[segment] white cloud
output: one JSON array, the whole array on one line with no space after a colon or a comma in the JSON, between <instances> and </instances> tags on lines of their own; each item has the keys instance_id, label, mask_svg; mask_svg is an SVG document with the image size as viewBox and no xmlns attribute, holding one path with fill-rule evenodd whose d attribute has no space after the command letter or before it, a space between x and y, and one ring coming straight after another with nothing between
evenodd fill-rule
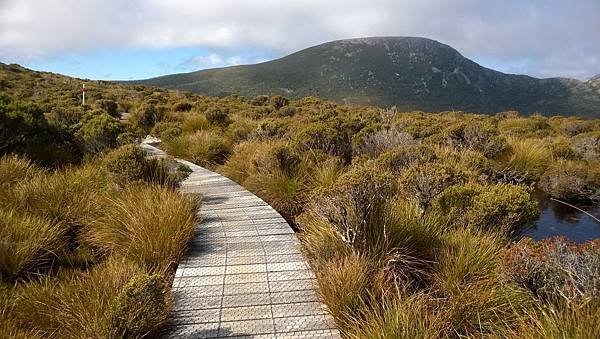
<instances>
[{"instance_id":1,"label":"white cloud","mask_svg":"<svg viewBox=\"0 0 600 339\"><path fill-rule=\"evenodd\" d=\"M221 67L225 66L246 64L253 63L253 61L247 61L244 57L236 55L226 57L221 55L217 53L212 53L208 55L203 55L195 56L176 66L176 70L188 70L201 69Z\"/></svg>"},{"instance_id":2,"label":"white cloud","mask_svg":"<svg viewBox=\"0 0 600 339\"><path fill-rule=\"evenodd\" d=\"M426 36L451 45L469 57L482 60L496 60L508 69L514 65L528 65L527 73L540 76L558 75L584 77L600 72L600 45L597 40L600 29L600 0L488 0L371 0L367 2L360 0L331 1L315 0L145 0L118 1L114 0L0 0L0 54L2 58L22 62L73 52L91 51L102 48L173 47L199 47L218 51L223 62L231 64L231 54L242 49L265 49L283 54L326 41L342 38L379 35ZM198 59L198 63L221 65L209 59Z\"/></svg>"}]
</instances>

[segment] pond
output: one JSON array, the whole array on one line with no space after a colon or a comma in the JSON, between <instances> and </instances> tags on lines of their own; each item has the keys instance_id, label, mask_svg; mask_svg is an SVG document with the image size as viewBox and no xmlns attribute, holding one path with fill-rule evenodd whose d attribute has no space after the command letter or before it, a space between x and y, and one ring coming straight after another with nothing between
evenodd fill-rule
<instances>
[{"instance_id":1,"label":"pond","mask_svg":"<svg viewBox=\"0 0 600 339\"><path fill-rule=\"evenodd\" d=\"M530 237L535 240L539 240L556 236L563 236L572 241L578 243L582 243L589 240L600 238L600 223L584 213L572 207L567 206L559 202L552 200L546 195L542 193L536 193L535 195L540 204L541 213L539 218L532 227L524 230L520 235ZM574 203L574 205L582 209L600 219L600 204L590 205Z\"/></svg>"}]
</instances>

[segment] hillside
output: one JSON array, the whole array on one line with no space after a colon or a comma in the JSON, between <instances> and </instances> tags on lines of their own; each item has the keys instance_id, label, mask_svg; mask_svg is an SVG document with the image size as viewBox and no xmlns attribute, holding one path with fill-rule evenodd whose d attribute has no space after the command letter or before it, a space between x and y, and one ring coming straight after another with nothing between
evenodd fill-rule
<instances>
[{"instance_id":1,"label":"hillside","mask_svg":"<svg viewBox=\"0 0 600 339\"><path fill-rule=\"evenodd\" d=\"M584 82L572 79L559 78L539 79L523 75L506 74L483 67L461 55L458 51L447 45L425 38L401 37L377 37L335 41L309 48L276 60L253 65L237 66L170 75L132 82L173 89L186 90L207 95L222 95L235 94L247 96L280 94L291 98L315 96L349 104L367 104L387 107L395 106L400 110L411 110L440 111L453 109L474 112L492 113L508 110L517 110L525 114L534 113L576 115L591 117L600 117L600 96L597 79Z\"/></svg>"}]
</instances>

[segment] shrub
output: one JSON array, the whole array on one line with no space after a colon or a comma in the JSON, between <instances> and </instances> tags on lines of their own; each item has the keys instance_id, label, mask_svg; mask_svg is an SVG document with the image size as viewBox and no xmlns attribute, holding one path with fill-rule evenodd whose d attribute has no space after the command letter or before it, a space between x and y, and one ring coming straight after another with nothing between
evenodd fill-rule
<instances>
[{"instance_id":1,"label":"shrub","mask_svg":"<svg viewBox=\"0 0 600 339\"><path fill-rule=\"evenodd\" d=\"M287 124L282 121L274 119L266 119L260 123L253 133L254 138L262 140L282 137L287 131Z\"/></svg>"},{"instance_id":2,"label":"shrub","mask_svg":"<svg viewBox=\"0 0 600 339\"><path fill-rule=\"evenodd\" d=\"M532 116L530 117L522 117L501 119L498 123L498 128L503 134L515 137L545 137L550 135L553 132L547 122L547 118L540 116Z\"/></svg>"},{"instance_id":3,"label":"shrub","mask_svg":"<svg viewBox=\"0 0 600 339\"><path fill-rule=\"evenodd\" d=\"M441 163L430 163L425 165L414 165L406 170L400 178L400 183L405 193L418 204L422 211L426 211L435 197L441 193L449 186L459 183L464 179L464 175L452 165Z\"/></svg>"},{"instance_id":4,"label":"shrub","mask_svg":"<svg viewBox=\"0 0 600 339\"><path fill-rule=\"evenodd\" d=\"M225 132L226 137L233 142L240 142L248 139L256 128L256 123L252 120L243 118L239 118L228 126Z\"/></svg>"},{"instance_id":5,"label":"shrub","mask_svg":"<svg viewBox=\"0 0 600 339\"><path fill-rule=\"evenodd\" d=\"M474 228L498 230L505 232L511 232L527 225L536 219L539 214L538 204L530 195L530 190L527 186L506 184L485 185L475 184L464 184L451 187L436 199L435 206L442 214L447 215L455 225L476 227Z\"/></svg>"},{"instance_id":6,"label":"shrub","mask_svg":"<svg viewBox=\"0 0 600 339\"><path fill-rule=\"evenodd\" d=\"M274 113L275 116L280 117L291 117L295 115L296 115L297 111L298 111L295 107L289 106L284 106L280 108Z\"/></svg>"},{"instance_id":7,"label":"shrub","mask_svg":"<svg viewBox=\"0 0 600 339\"><path fill-rule=\"evenodd\" d=\"M163 121L156 123L150 133L152 135L158 137L163 141L169 140L181 135L183 131L180 123L172 122L166 122Z\"/></svg>"},{"instance_id":8,"label":"shrub","mask_svg":"<svg viewBox=\"0 0 600 339\"><path fill-rule=\"evenodd\" d=\"M376 164L382 168L388 169L394 173L400 173L411 166L415 165L419 165L435 161L437 157L434 151L430 146L422 145L414 145L416 146L401 147L389 150L379 156L376 161Z\"/></svg>"},{"instance_id":9,"label":"shrub","mask_svg":"<svg viewBox=\"0 0 600 339\"><path fill-rule=\"evenodd\" d=\"M541 189L555 198L574 201L590 199L600 187L595 187L588 179L588 172L586 163L564 160L560 160L550 165L550 166L540 179L539 186Z\"/></svg>"},{"instance_id":10,"label":"shrub","mask_svg":"<svg viewBox=\"0 0 600 339\"><path fill-rule=\"evenodd\" d=\"M314 214L331 225L341 240L358 249L364 249L378 242L374 240L387 235L380 229L385 225L371 225L371 219L379 217L386 200L392 197L394 186L393 179L390 173L382 172L374 172L372 167L365 166L353 168L339 178L330 191L326 192L312 204L311 210Z\"/></svg>"},{"instance_id":11,"label":"shrub","mask_svg":"<svg viewBox=\"0 0 600 339\"><path fill-rule=\"evenodd\" d=\"M446 132L449 144L454 147L459 149L462 148L480 152L487 157L494 157L501 153L506 147L506 140L500 136L496 128L489 123L473 122L467 122L458 124L449 128Z\"/></svg>"},{"instance_id":12,"label":"shrub","mask_svg":"<svg viewBox=\"0 0 600 339\"><path fill-rule=\"evenodd\" d=\"M173 109L177 112L189 112L193 107L193 105L191 103L187 102L177 102L173 107Z\"/></svg>"},{"instance_id":13,"label":"shrub","mask_svg":"<svg viewBox=\"0 0 600 339\"><path fill-rule=\"evenodd\" d=\"M116 118L120 118L120 117L117 110L118 106L116 102L112 100L104 99L96 101L96 105L101 109L111 116Z\"/></svg>"},{"instance_id":14,"label":"shrub","mask_svg":"<svg viewBox=\"0 0 600 339\"><path fill-rule=\"evenodd\" d=\"M250 103L253 105L258 106L262 106L266 105L269 101L269 96L265 95L259 95L252 99Z\"/></svg>"},{"instance_id":15,"label":"shrub","mask_svg":"<svg viewBox=\"0 0 600 339\"><path fill-rule=\"evenodd\" d=\"M88 115L79 125L77 134L83 139L86 150L91 153L98 153L110 148L117 146L117 137L124 131L125 127L123 123L107 114L104 113L96 115Z\"/></svg>"},{"instance_id":16,"label":"shrub","mask_svg":"<svg viewBox=\"0 0 600 339\"><path fill-rule=\"evenodd\" d=\"M410 146L417 143L410 134L393 128L377 131L363 135L359 138L353 138L353 155L360 155L365 154L371 156L376 156L386 151L386 150L401 146Z\"/></svg>"},{"instance_id":17,"label":"shrub","mask_svg":"<svg viewBox=\"0 0 600 339\"><path fill-rule=\"evenodd\" d=\"M285 106L287 106L289 103L289 99L286 98L278 95L277 95L269 98L269 104L276 110L278 110Z\"/></svg>"},{"instance_id":18,"label":"shrub","mask_svg":"<svg viewBox=\"0 0 600 339\"><path fill-rule=\"evenodd\" d=\"M164 311L168 309L166 286L164 279L159 275L148 275L145 274L133 276L129 281L122 289L113 301L109 310L111 326L110 330L115 337L127 338L154 332L167 320L168 313Z\"/></svg>"},{"instance_id":19,"label":"shrub","mask_svg":"<svg viewBox=\"0 0 600 339\"><path fill-rule=\"evenodd\" d=\"M323 123L313 123L300 131L296 136L294 141L296 146L302 149L310 149L321 150L341 157L344 161L349 162L351 158L352 147L346 135L338 128L333 127Z\"/></svg>"},{"instance_id":20,"label":"shrub","mask_svg":"<svg viewBox=\"0 0 600 339\"><path fill-rule=\"evenodd\" d=\"M600 158L600 132L596 131L579 135L573 139L572 144L572 149L580 158L589 160L596 159Z\"/></svg>"},{"instance_id":21,"label":"shrub","mask_svg":"<svg viewBox=\"0 0 600 339\"><path fill-rule=\"evenodd\" d=\"M81 152L71 133L60 126L51 126L45 118L42 109L37 105L16 100L6 94L0 93L0 133L0 155L12 153L23 154L42 165L57 166L78 162L81 157Z\"/></svg>"},{"instance_id":22,"label":"shrub","mask_svg":"<svg viewBox=\"0 0 600 339\"><path fill-rule=\"evenodd\" d=\"M229 113L227 109L217 108L219 107L213 107L205 112L205 115L208 121L211 125L220 127L224 128L231 124L231 120L228 113Z\"/></svg>"},{"instance_id":23,"label":"shrub","mask_svg":"<svg viewBox=\"0 0 600 339\"><path fill-rule=\"evenodd\" d=\"M600 296L600 244L597 240L584 244L576 245L562 238L552 238L537 242L526 238L511 246L506 253L503 265L503 271L507 279L515 282L524 289L528 290L538 298L548 302L557 304L586 303L592 301L597 301Z\"/></svg>"},{"instance_id":24,"label":"shrub","mask_svg":"<svg viewBox=\"0 0 600 339\"><path fill-rule=\"evenodd\" d=\"M555 139L551 145L551 149L552 155L555 159L560 158L570 160L574 160L578 158L577 153L573 149L569 140L562 138L558 139Z\"/></svg>"},{"instance_id":25,"label":"shrub","mask_svg":"<svg viewBox=\"0 0 600 339\"><path fill-rule=\"evenodd\" d=\"M160 109L155 106L155 104L149 103L145 103L138 107L136 111L132 116L135 120L135 122L143 128L147 130L151 129L154 125L156 123L162 119L164 112Z\"/></svg>"}]
</instances>

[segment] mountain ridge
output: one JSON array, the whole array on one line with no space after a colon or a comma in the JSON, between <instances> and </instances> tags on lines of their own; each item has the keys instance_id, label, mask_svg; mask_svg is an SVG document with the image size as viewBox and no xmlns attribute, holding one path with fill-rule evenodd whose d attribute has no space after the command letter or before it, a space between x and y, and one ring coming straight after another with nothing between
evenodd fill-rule
<instances>
[{"instance_id":1,"label":"mountain ridge","mask_svg":"<svg viewBox=\"0 0 600 339\"><path fill-rule=\"evenodd\" d=\"M170 75L124 83L143 84L171 89L186 90L207 95L283 95L293 98L316 96L348 104L367 104L387 107L394 106L401 110L424 110L428 111L461 110L473 112L488 113L509 110L518 110L525 114L540 112L546 114L569 114L593 117L600 117L600 93L597 81L592 78L587 81L565 78L546 78L540 79L525 75L503 73L480 65L464 56L458 51L450 46L431 39L418 37L368 37L332 41L298 51L278 59L257 64L224 67Z\"/></svg>"}]
</instances>

